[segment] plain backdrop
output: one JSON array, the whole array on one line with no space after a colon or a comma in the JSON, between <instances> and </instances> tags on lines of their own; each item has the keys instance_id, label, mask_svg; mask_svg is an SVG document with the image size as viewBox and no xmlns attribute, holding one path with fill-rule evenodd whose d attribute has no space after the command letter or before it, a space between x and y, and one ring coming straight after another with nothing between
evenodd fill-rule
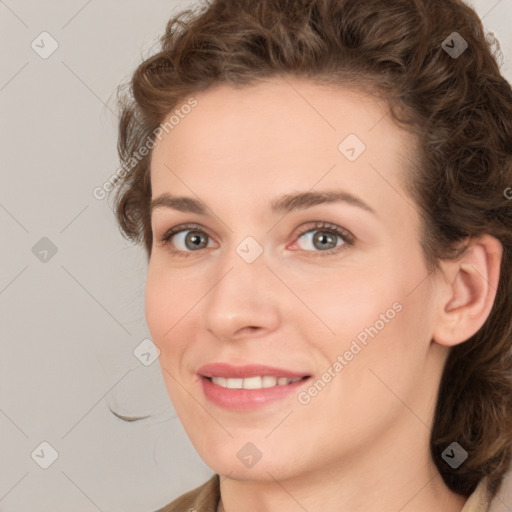
<instances>
[{"instance_id":1,"label":"plain backdrop","mask_svg":"<svg viewBox=\"0 0 512 512\"><path fill-rule=\"evenodd\" d=\"M151 512L204 482L213 474L195 452L170 404L157 361L147 366L133 354L149 335L144 318L145 255L140 247L134 247L119 234L109 202L96 199L93 194L118 168L116 149L117 129L115 94L118 84L127 81L138 63L152 52L171 15L195 2L172 0L30 0L0 0L0 42L2 50L0 73L0 130L1 167L0 210L2 253L0 272L1 352L0 363L0 512ZM504 58L503 73L512 82L512 0L476 0L471 3L500 42ZM505 490L492 512L512 512L512 496ZM110 407L127 416L153 414L150 420L128 423L112 415Z\"/></svg>"}]
</instances>

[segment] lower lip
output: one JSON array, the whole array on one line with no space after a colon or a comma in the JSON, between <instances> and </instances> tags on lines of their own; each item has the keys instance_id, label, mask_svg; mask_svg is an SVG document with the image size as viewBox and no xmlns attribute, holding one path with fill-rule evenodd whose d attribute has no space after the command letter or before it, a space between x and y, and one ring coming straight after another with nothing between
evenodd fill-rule
<instances>
[{"instance_id":1,"label":"lower lip","mask_svg":"<svg viewBox=\"0 0 512 512\"><path fill-rule=\"evenodd\" d=\"M269 388L253 389L229 389L215 384L206 377L201 376L202 387L206 398L216 405L226 409L242 411L249 411L261 408L271 403L285 398L296 392L298 388L302 386L311 379L310 377L287 385L277 385Z\"/></svg>"}]
</instances>

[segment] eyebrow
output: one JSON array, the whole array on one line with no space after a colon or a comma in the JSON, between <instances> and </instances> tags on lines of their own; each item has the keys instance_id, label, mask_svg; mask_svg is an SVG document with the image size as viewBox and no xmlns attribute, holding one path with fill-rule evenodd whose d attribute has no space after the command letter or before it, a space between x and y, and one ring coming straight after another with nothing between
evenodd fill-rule
<instances>
[{"instance_id":1,"label":"eyebrow","mask_svg":"<svg viewBox=\"0 0 512 512\"><path fill-rule=\"evenodd\" d=\"M375 215L376 211L360 198L346 191L340 190L328 190L315 192L310 191L287 194L271 202L270 205L272 213L288 213L297 210L303 210L318 205L340 202L344 202L350 205L358 207ZM151 216L155 209L163 207L174 209L183 212L207 215L207 209L201 201L189 197L175 196L168 193L164 193L151 201L150 208Z\"/></svg>"}]
</instances>

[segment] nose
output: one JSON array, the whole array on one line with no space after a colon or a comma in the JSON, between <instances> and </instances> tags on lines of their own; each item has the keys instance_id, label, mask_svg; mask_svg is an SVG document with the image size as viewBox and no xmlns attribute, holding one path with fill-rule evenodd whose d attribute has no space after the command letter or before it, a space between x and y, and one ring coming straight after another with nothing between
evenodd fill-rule
<instances>
[{"instance_id":1,"label":"nose","mask_svg":"<svg viewBox=\"0 0 512 512\"><path fill-rule=\"evenodd\" d=\"M266 265L265 253L261 254L256 260L250 263L246 261L233 249L219 264L213 286L203 302L203 324L207 331L218 339L223 341L240 339L249 336L263 336L277 329L281 320L279 304L279 282Z\"/></svg>"}]
</instances>

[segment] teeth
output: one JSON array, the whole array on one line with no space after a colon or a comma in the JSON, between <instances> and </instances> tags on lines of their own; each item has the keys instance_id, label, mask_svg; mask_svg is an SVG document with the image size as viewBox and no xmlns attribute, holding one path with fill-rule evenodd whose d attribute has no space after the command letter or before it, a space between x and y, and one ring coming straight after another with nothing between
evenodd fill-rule
<instances>
[{"instance_id":1,"label":"teeth","mask_svg":"<svg viewBox=\"0 0 512 512\"><path fill-rule=\"evenodd\" d=\"M259 389L271 387L278 385L287 385L291 383L296 382L302 379L301 377L293 379L290 379L283 377L278 378L270 376L254 376L256 377L243 378L235 378L211 377L211 381L215 384L228 389Z\"/></svg>"},{"instance_id":2,"label":"teeth","mask_svg":"<svg viewBox=\"0 0 512 512\"><path fill-rule=\"evenodd\" d=\"M255 376L257 377L253 377L242 379L239 380L243 380L242 385L243 389L260 389L263 387L262 384L262 377L261 377Z\"/></svg>"},{"instance_id":3,"label":"teeth","mask_svg":"<svg viewBox=\"0 0 512 512\"><path fill-rule=\"evenodd\" d=\"M277 385L277 380L275 377L269 376L264 376L262 379L262 385L264 388L271 387Z\"/></svg>"}]
</instances>

